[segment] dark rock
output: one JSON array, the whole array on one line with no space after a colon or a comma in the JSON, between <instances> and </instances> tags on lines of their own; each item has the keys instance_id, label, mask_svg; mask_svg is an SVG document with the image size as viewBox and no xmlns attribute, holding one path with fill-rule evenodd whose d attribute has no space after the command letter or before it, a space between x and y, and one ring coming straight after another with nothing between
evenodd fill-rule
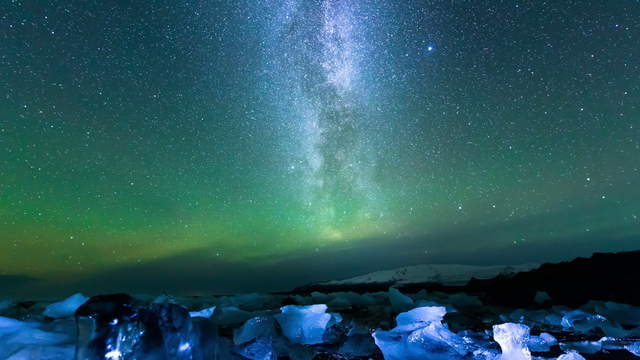
<instances>
[{"instance_id":1,"label":"dark rock","mask_svg":"<svg viewBox=\"0 0 640 360\"><path fill-rule=\"evenodd\" d=\"M640 288L633 285L637 280L637 270L640 263L640 251L613 253L596 253L590 258L577 258L571 261L554 264L546 263L536 269L511 276L501 276L488 280L477 280L473 279L465 286L464 291L475 293L481 293L484 301L495 304L518 307L529 306L533 304L534 295L538 291L546 291L550 296L553 304L566 305L570 307L577 307L591 300L611 301L636 305L640 305Z\"/></svg>"}]
</instances>

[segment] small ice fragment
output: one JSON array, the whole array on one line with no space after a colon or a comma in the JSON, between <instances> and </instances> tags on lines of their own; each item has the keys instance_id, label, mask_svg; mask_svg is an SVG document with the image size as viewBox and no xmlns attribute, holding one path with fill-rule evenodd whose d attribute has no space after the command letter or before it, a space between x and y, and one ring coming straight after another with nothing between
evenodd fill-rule
<instances>
[{"instance_id":1,"label":"small ice fragment","mask_svg":"<svg viewBox=\"0 0 640 360\"><path fill-rule=\"evenodd\" d=\"M445 307L421 307L398 315L396 319L398 326L390 331L377 330L373 335L375 343L380 349L386 360L415 360L430 359L434 360L445 359L461 359L473 350L470 345L465 343L461 337L453 333L440 322L446 313Z\"/></svg>"},{"instance_id":2,"label":"small ice fragment","mask_svg":"<svg viewBox=\"0 0 640 360\"><path fill-rule=\"evenodd\" d=\"M428 326L431 322L441 322L446 314L447 312L445 307L439 306L429 306L425 307L420 307L400 314L396 317L397 327L396 329L403 331L411 331L419 328Z\"/></svg>"},{"instance_id":3,"label":"small ice fragment","mask_svg":"<svg viewBox=\"0 0 640 360\"><path fill-rule=\"evenodd\" d=\"M71 345L65 345L63 346L29 346L24 348L8 357L6 360L35 360L33 359L42 360L65 360L72 359L74 355L74 347Z\"/></svg>"},{"instance_id":4,"label":"small ice fragment","mask_svg":"<svg viewBox=\"0 0 640 360\"><path fill-rule=\"evenodd\" d=\"M613 336L624 337L624 329L622 329L609 323L604 316L597 314L590 314L580 310L574 310L565 313L560 324L566 329L572 329L575 333L587 334L597 328L601 329L609 336Z\"/></svg>"},{"instance_id":5,"label":"small ice fragment","mask_svg":"<svg viewBox=\"0 0 640 360\"><path fill-rule=\"evenodd\" d=\"M596 312L604 316L608 319L623 325L640 325L640 307L624 304L612 302L597 303L595 307Z\"/></svg>"},{"instance_id":6,"label":"small ice fragment","mask_svg":"<svg viewBox=\"0 0 640 360\"><path fill-rule=\"evenodd\" d=\"M13 306L14 304L14 302L10 300L0 300L0 313L1 313L7 310Z\"/></svg>"},{"instance_id":7,"label":"small ice fragment","mask_svg":"<svg viewBox=\"0 0 640 360\"><path fill-rule=\"evenodd\" d=\"M551 346L556 345L557 341L555 337L548 333L542 333L538 336L530 336L527 345L530 351L537 352L546 352L550 350Z\"/></svg>"},{"instance_id":8,"label":"small ice fragment","mask_svg":"<svg viewBox=\"0 0 640 360\"><path fill-rule=\"evenodd\" d=\"M211 316L214 312L216 308L216 306L212 306L212 307L202 309L198 311L193 311L189 312L191 318L192 317L197 317L210 318Z\"/></svg>"},{"instance_id":9,"label":"small ice fragment","mask_svg":"<svg viewBox=\"0 0 640 360\"><path fill-rule=\"evenodd\" d=\"M25 322L0 316L0 359L25 360L29 359L58 360L64 359L60 354L59 347L68 344L71 340L68 335L55 332L50 332L44 331L38 328L39 324L32 322ZM68 351L62 351L63 355L68 353Z\"/></svg>"},{"instance_id":10,"label":"small ice fragment","mask_svg":"<svg viewBox=\"0 0 640 360\"><path fill-rule=\"evenodd\" d=\"M570 351L566 353L561 355L556 359L558 360L585 360L585 358L578 353L574 351Z\"/></svg>"},{"instance_id":11,"label":"small ice fragment","mask_svg":"<svg viewBox=\"0 0 640 360\"><path fill-rule=\"evenodd\" d=\"M72 316L78 308L88 300L88 298L79 293L77 293L59 302L53 303L47 306L44 311L43 315L53 318L63 318Z\"/></svg>"},{"instance_id":12,"label":"small ice fragment","mask_svg":"<svg viewBox=\"0 0 640 360\"><path fill-rule=\"evenodd\" d=\"M523 324L509 323L502 324L493 326L494 340L500 345L502 352L499 360L530 360L531 356L530 352L526 345L529 337L529 327Z\"/></svg>"},{"instance_id":13,"label":"small ice fragment","mask_svg":"<svg viewBox=\"0 0 640 360\"><path fill-rule=\"evenodd\" d=\"M625 346L625 349L630 352L636 356L640 357L640 341L636 341L635 343L629 344Z\"/></svg>"},{"instance_id":14,"label":"small ice fragment","mask_svg":"<svg viewBox=\"0 0 640 360\"><path fill-rule=\"evenodd\" d=\"M327 308L326 304L315 304L317 305L301 306L288 305L281 308L281 314L274 316L280 325L284 334L292 343L297 344L311 345L323 342L323 336L327 328L327 326L332 316L326 312Z\"/></svg>"},{"instance_id":15,"label":"small ice fragment","mask_svg":"<svg viewBox=\"0 0 640 360\"><path fill-rule=\"evenodd\" d=\"M268 316L258 316L247 320L239 329L235 329L233 338L234 344L239 345L247 343L255 339L263 337L273 337L275 334L275 323L272 317Z\"/></svg>"},{"instance_id":16,"label":"small ice fragment","mask_svg":"<svg viewBox=\"0 0 640 360\"><path fill-rule=\"evenodd\" d=\"M403 311L411 308L413 304L413 300L409 297L403 294L395 288L391 287L388 292L389 300L394 311Z\"/></svg>"},{"instance_id":17,"label":"small ice fragment","mask_svg":"<svg viewBox=\"0 0 640 360\"><path fill-rule=\"evenodd\" d=\"M600 341L575 341L573 342L561 343L560 348L564 351L574 350L583 353L590 354L594 354L602 350L602 345Z\"/></svg>"},{"instance_id":18,"label":"small ice fragment","mask_svg":"<svg viewBox=\"0 0 640 360\"><path fill-rule=\"evenodd\" d=\"M277 360L277 355L273 347L269 338L258 338L257 340L241 347L239 353L244 357L251 360Z\"/></svg>"},{"instance_id":19,"label":"small ice fragment","mask_svg":"<svg viewBox=\"0 0 640 360\"><path fill-rule=\"evenodd\" d=\"M357 335L348 337L346 341L341 346L338 351L339 354L348 357L364 357L372 355L376 350L376 346L371 336L369 335Z\"/></svg>"},{"instance_id":20,"label":"small ice fragment","mask_svg":"<svg viewBox=\"0 0 640 360\"><path fill-rule=\"evenodd\" d=\"M216 312L215 318L218 325L225 326L231 325L240 324L252 317L252 313L245 311L233 306L220 308L220 312Z\"/></svg>"}]
</instances>

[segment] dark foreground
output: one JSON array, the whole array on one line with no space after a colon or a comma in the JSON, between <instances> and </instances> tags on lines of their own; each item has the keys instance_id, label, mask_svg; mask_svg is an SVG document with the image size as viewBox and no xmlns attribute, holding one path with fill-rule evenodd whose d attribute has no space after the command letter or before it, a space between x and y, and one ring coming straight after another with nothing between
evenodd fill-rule
<instances>
[{"instance_id":1,"label":"dark foreground","mask_svg":"<svg viewBox=\"0 0 640 360\"><path fill-rule=\"evenodd\" d=\"M635 274L632 264L639 263L640 252L595 255L591 258L558 264L546 264L533 271L486 280L472 280L464 286L448 287L436 284L414 284L397 289L386 284L375 284L347 289L320 288L316 285L285 294L248 294L231 296L174 298L169 296L154 298L121 294L98 296L88 299L78 294L58 303L0 302L0 359L87 360L251 359L256 360L283 359L384 359L388 360L447 359L525 360L530 359L634 359L640 356L640 308L638 304L638 288L631 279Z\"/></svg>"}]
</instances>

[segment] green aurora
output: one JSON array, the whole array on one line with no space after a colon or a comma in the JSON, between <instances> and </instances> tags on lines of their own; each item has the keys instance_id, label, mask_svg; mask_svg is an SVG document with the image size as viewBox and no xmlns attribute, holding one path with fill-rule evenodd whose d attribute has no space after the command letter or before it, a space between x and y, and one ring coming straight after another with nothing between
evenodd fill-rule
<instances>
[{"instance_id":1,"label":"green aurora","mask_svg":"<svg viewBox=\"0 0 640 360\"><path fill-rule=\"evenodd\" d=\"M596 0L544 2L494 1L214 1L84 2L48 0L36 3L15 1L3 5L0 28L0 272L76 286L76 279L97 279L109 273L178 264L186 278L204 262L224 262L226 269L258 269L272 275L302 271L305 275L290 281L272 279L267 289L281 289L304 282L423 262L501 263L556 260L591 252L637 248L640 222L640 6L637 2ZM361 265L336 267L341 254ZM300 267L325 259L308 274ZM254 289L250 283L243 288L219 286L220 291Z\"/></svg>"}]
</instances>

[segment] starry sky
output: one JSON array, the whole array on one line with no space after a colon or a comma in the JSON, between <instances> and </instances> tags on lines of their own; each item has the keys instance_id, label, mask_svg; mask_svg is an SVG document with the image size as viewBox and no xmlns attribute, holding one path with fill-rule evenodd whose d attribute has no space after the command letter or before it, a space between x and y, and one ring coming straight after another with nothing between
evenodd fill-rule
<instances>
[{"instance_id":1,"label":"starry sky","mask_svg":"<svg viewBox=\"0 0 640 360\"><path fill-rule=\"evenodd\" d=\"M43 289L65 289L206 292L281 290L312 281L413 264L447 262L482 264L552 261L588 253L638 248L640 230L640 3L628 0L523 1L519 0L272 0L30 1L10 0L0 6L0 283L15 290L38 282Z\"/></svg>"}]
</instances>

